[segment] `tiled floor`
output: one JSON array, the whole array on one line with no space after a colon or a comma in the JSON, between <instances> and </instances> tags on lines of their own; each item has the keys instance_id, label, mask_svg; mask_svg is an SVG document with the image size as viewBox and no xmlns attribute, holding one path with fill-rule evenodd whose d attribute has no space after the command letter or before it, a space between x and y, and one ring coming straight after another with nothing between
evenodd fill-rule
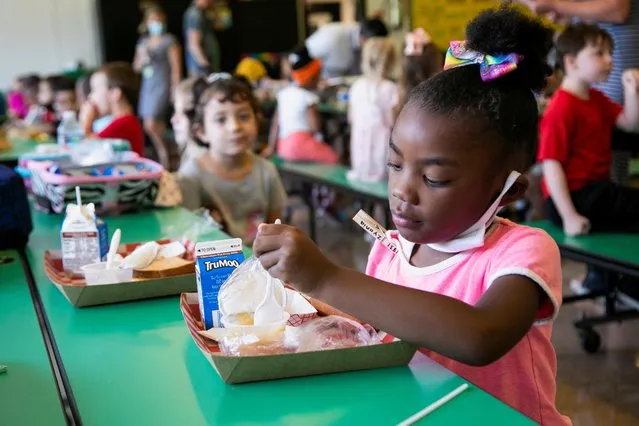
<instances>
[{"instance_id":1,"label":"tiled floor","mask_svg":"<svg viewBox=\"0 0 639 426\"><path fill-rule=\"evenodd\" d=\"M599 306L589 302L563 306L555 325L553 339L558 357L558 387L557 404L561 412L571 417L575 426L612 425L622 426L639 425L639 320L632 322L602 326L597 328L601 335L604 349L600 353L593 355L586 354L582 349L578 335L572 325L573 320L583 311L595 312ZM364 269L370 244L362 237L364 232L349 226L347 233L344 227L320 217L318 231L320 247L337 263L360 270ZM564 286L566 294L570 292L568 285L571 278L580 276L584 270L583 266L572 262L564 262ZM296 209L292 222L304 229L307 224L304 209Z\"/></svg>"},{"instance_id":2,"label":"tiled floor","mask_svg":"<svg viewBox=\"0 0 639 426\"><path fill-rule=\"evenodd\" d=\"M601 306L588 302L563 306L555 325L553 339L558 357L558 388L557 405L563 412L572 417L575 424L580 426L601 425L639 425L639 321L633 321L596 327L602 338L603 350L593 355L586 354L581 348L579 338L572 325L572 321L580 315L581 311L598 312ZM572 262L563 262L564 290L569 293L568 282L570 277L579 276L583 271L583 266Z\"/></svg>"}]
</instances>

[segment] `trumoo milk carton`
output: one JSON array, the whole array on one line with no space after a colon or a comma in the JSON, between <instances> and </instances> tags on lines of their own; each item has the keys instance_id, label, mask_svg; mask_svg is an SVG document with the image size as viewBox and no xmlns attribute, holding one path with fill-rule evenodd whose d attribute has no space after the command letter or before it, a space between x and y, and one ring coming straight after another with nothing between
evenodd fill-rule
<instances>
[{"instance_id":1,"label":"trumoo milk carton","mask_svg":"<svg viewBox=\"0 0 639 426\"><path fill-rule=\"evenodd\" d=\"M196 272L199 304L203 323L206 329L214 327L221 327L220 320L221 316L218 303L218 294L222 285L239 265L244 261L241 239L229 239L225 240L197 243L195 248L196 260Z\"/></svg>"}]
</instances>

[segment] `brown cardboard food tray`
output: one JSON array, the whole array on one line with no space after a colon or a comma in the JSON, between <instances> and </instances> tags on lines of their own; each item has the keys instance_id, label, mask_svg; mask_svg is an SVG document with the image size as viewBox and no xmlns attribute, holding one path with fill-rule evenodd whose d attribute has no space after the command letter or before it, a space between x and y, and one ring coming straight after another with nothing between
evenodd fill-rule
<instances>
[{"instance_id":1,"label":"brown cardboard food tray","mask_svg":"<svg viewBox=\"0 0 639 426\"><path fill-rule=\"evenodd\" d=\"M216 370L224 382L233 384L342 372L407 365L417 351L414 345L395 339L390 336L381 343L376 345L352 348L299 353L257 356L233 357L222 355L217 344L198 333L203 330L198 302L197 293L183 293L180 300L180 307L191 336L203 354ZM334 313L321 310L313 304L321 314ZM309 299L312 304L315 300Z\"/></svg>"},{"instance_id":2,"label":"brown cardboard food tray","mask_svg":"<svg viewBox=\"0 0 639 426\"><path fill-rule=\"evenodd\" d=\"M100 285L87 285L83 276L69 276L62 268L61 251L46 251L44 255L45 269L48 277L58 289L69 301L74 307L85 307L109 304L168 296L180 294L184 292L196 291L197 287L195 273L183 275L152 279L140 280L136 279L130 282ZM140 243L121 245L118 252L124 256L133 251ZM185 259L193 259L194 244L188 241L180 240L187 247L187 252L184 256ZM166 244L172 240L159 240L158 244Z\"/></svg>"}]
</instances>

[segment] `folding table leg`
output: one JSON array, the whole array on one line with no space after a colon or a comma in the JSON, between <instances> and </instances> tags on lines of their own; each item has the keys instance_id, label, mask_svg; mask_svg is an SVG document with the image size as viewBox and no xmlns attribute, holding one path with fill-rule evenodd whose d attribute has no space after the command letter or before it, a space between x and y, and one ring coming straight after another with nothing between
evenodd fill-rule
<instances>
[{"instance_id":1,"label":"folding table leg","mask_svg":"<svg viewBox=\"0 0 639 426\"><path fill-rule=\"evenodd\" d=\"M617 275L613 272L609 271L605 271L604 275L605 301L606 316L610 316L615 315L619 280Z\"/></svg>"},{"instance_id":2,"label":"folding table leg","mask_svg":"<svg viewBox=\"0 0 639 426\"><path fill-rule=\"evenodd\" d=\"M317 243L316 234L316 216L315 207L313 203L312 192L312 185L306 182L302 183L302 197L308 209L309 233L310 238Z\"/></svg>"}]
</instances>

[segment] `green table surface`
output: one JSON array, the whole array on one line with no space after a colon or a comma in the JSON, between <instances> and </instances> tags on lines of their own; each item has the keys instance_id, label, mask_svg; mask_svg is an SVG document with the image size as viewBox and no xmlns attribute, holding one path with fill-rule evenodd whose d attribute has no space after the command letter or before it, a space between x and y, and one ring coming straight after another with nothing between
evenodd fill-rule
<instances>
[{"instance_id":1,"label":"green table surface","mask_svg":"<svg viewBox=\"0 0 639 426\"><path fill-rule=\"evenodd\" d=\"M348 113L348 109L343 107L338 106L334 104L326 102L318 104L318 109L320 113L332 114L337 115L345 115Z\"/></svg>"},{"instance_id":2,"label":"green table surface","mask_svg":"<svg viewBox=\"0 0 639 426\"><path fill-rule=\"evenodd\" d=\"M0 259L13 259L12 263L0 264L0 348L0 363L7 366L7 372L0 374L0 425L64 425L65 422L53 375L36 315L17 252L13 251L0 251Z\"/></svg>"},{"instance_id":3,"label":"green table surface","mask_svg":"<svg viewBox=\"0 0 639 426\"><path fill-rule=\"evenodd\" d=\"M335 186L383 200L388 200L388 185L386 181L372 183L352 181L347 178L348 167L340 165L329 165L310 163L287 162L283 160L278 156L274 156L271 160L281 172L289 172L331 185Z\"/></svg>"},{"instance_id":4,"label":"green table surface","mask_svg":"<svg viewBox=\"0 0 639 426\"><path fill-rule=\"evenodd\" d=\"M60 217L34 213L35 230L30 241L29 249L34 271L59 349L84 423L91 425L226 425L276 425L395 424L440 398L463 383L463 379L424 358L406 367L226 386L193 342L181 317L178 298L174 297L81 309L74 308L47 279L41 259L46 248L58 249ZM532 421L477 388L471 388L429 416L429 424L438 425L464 424L483 425L532 425ZM196 220L192 214L182 209L172 209L106 219L111 232L120 226L123 242L144 241L174 235ZM220 238L222 234L213 232L199 239Z\"/></svg>"},{"instance_id":5,"label":"green table surface","mask_svg":"<svg viewBox=\"0 0 639 426\"><path fill-rule=\"evenodd\" d=\"M17 161L20 156L31 152L35 151L37 147L40 143L35 140L31 139L15 139L10 141L12 145L12 149L5 151L0 152L0 162L13 162Z\"/></svg>"},{"instance_id":6,"label":"green table surface","mask_svg":"<svg viewBox=\"0 0 639 426\"><path fill-rule=\"evenodd\" d=\"M613 259L623 262L639 266L639 234L597 233L574 237L568 237L564 234L563 230L553 225L547 221L525 223L527 225L543 229L556 241L558 245L566 248Z\"/></svg>"}]
</instances>

